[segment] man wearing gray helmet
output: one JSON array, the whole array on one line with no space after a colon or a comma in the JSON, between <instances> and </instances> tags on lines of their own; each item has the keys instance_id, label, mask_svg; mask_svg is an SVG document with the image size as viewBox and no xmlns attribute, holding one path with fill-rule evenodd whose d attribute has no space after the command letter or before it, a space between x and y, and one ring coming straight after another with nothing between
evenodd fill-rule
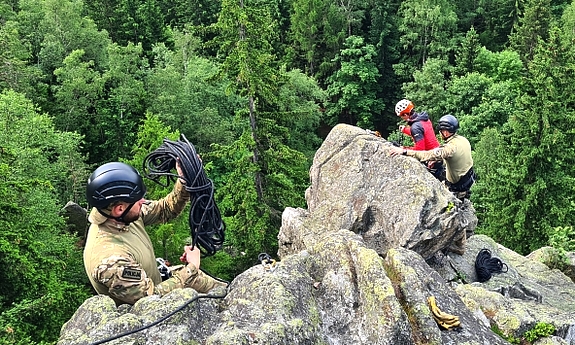
<instances>
[{"instance_id":1,"label":"man wearing gray helmet","mask_svg":"<svg viewBox=\"0 0 575 345\"><path fill-rule=\"evenodd\" d=\"M187 264L173 267L171 277L163 281L158 268L151 240L145 229L146 225L164 223L178 216L183 210L190 199L190 194L185 190L182 179L177 179L172 192L162 199L155 201L144 200L146 188L139 173L129 165L119 162L111 162L98 167L89 177L86 190L87 202L93 207L89 215L90 225L84 251L84 263L86 272L92 285L97 293L110 296L118 305L123 303L132 304L141 298L154 294L162 296L175 289L189 287L201 292L207 292L218 285L226 285L200 272L200 249L186 246L180 259ZM176 166L179 176L183 176L178 163Z\"/></svg>"}]
</instances>

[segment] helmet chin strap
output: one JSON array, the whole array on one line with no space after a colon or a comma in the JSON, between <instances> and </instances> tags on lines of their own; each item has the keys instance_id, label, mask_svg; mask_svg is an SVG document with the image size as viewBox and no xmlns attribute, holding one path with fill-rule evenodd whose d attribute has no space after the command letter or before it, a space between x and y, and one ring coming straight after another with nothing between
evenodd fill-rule
<instances>
[{"instance_id":1,"label":"helmet chin strap","mask_svg":"<svg viewBox=\"0 0 575 345\"><path fill-rule=\"evenodd\" d=\"M114 217L110 215L103 212L102 210L98 209L97 208L98 212L104 216L109 219L113 219L119 222L123 223L127 226L131 223L126 221L125 222L124 218L131 209L135 204L136 203L131 203L126 209L119 217Z\"/></svg>"}]
</instances>

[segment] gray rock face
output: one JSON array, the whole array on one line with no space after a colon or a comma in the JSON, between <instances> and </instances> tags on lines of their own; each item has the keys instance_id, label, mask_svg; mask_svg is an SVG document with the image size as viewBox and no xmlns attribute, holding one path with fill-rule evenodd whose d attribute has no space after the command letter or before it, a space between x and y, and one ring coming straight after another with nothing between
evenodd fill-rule
<instances>
[{"instance_id":1,"label":"gray rock face","mask_svg":"<svg viewBox=\"0 0 575 345\"><path fill-rule=\"evenodd\" d=\"M70 201L61 209L60 213L66 220L67 230L71 233L77 233L79 237L84 237L86 233L88 226L87 215L87 211L79 205L75 203Z\"/></svg>"},{"instance_id":2,"label":"gray rock face","mask_svg":"<svg viewBox=\"0 0 575 345\"><path fill-rule=\"evenodd\" d=\"M418 252L425 259L446 248L466 232L472 233L478 223L471 205L464 208L461 202L456 198L413 157L389 157L390 143L359 128L346 125L338 125L330 133L316 154L310 171L311 185L306 192L309 216L304 219L305 234L282 226L279 255L284 256L305 248L305 241L314 241L314 235L345 229L361 234L367 246L383 256L389 248L402 247Z\"/></svg>"},{"instance_id":3,"label":"gray rock face","mask_svg":"<svg viewBox=\"0 0 575 345\"><path fill-rule=\"evenodd\" d=\"M59 345L98 344L110 337L119 337L110 344L222 344L319 344L323 345L358 344L474 344L488 345L509 344L506 339L522 337L539 323L552 324L556 330L552 335L537 340L536 344L575 344L575 284L561 272L519 255L482 235L472 235L477 222L472 205L458 201L414 159L406 157L388 157L389 143L356 127L340 125L334 128L316 154L311 171L311 185L306 194L308 209L287 208L284 212L279 237L279 262L274 266L254 266L236 277L229 287L201 295L190 289L177 290L163 297L151 296L140 300L133 306L123 305L117 308L109 297L97 296L88 299L62 328ZM477 252L486 247L507 265L508 272L493 275L487 282L478 283L474 265ZM433 318L426 299L434 295L439 309L460 317L461 327L450 331L441 329ZM446 248L466 232L469 236L463 256L446 252ZM184 309L151 328L140 329L179 309Z\"/></svg>"}]
</instances>

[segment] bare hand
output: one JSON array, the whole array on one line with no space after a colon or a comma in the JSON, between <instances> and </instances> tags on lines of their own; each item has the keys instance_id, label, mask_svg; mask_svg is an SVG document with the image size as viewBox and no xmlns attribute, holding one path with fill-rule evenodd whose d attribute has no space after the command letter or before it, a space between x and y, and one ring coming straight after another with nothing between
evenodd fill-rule
<instances>
[{"instance_id":1,"label":"bare hand","mask_svg":"<svg viewBox=\"0 0 575 345\"><path fill-rule=\"evenodd\" d=\"M404 149L402 148L397 147L393 147L390 149L389 156L395 157L393 156L403 155Z\"/></svg>"},{"instance_id":2,"label":"bare hand","mask_svg":"<svg viewBox=\"0 0 575 345\"><path fill-rule=\"evenodd\" d=\"M184 263L189 263L193 264L196 268L200 269L200 250L196 247L189 246L185 246L184 248L184 252L180 258L180 261Z\"/></svg>"},{"instance_id":3,"label":"bare hand","mask_svg":"<svg viewBox=\"0 0 575 345\"><path fill-rule=\"evenodd\" d=\"M176 168L177 172L180 177L179 179L181 183L185 185L186 184L186 180L184 178L184 174L180 164L180 160L179 157L176 161Z\"/></svg>"}]
</instances>

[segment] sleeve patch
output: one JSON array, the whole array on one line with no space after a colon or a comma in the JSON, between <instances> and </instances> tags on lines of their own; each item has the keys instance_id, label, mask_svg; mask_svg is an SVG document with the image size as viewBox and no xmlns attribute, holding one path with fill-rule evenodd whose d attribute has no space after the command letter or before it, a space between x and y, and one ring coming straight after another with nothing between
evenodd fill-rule
<instances>
[{"instance_id":1,"label":"sleeve patch","mask_svg":"<svg viewBox=\"0 0 575 345\"><path fill-rule=\"evenodd\" d=\"M136 269L124 267L123 271L122 272L122 278L131 280L135 280L138 281L142 279L142 270L140 269Z\"/></svg>"}]
</instances>

